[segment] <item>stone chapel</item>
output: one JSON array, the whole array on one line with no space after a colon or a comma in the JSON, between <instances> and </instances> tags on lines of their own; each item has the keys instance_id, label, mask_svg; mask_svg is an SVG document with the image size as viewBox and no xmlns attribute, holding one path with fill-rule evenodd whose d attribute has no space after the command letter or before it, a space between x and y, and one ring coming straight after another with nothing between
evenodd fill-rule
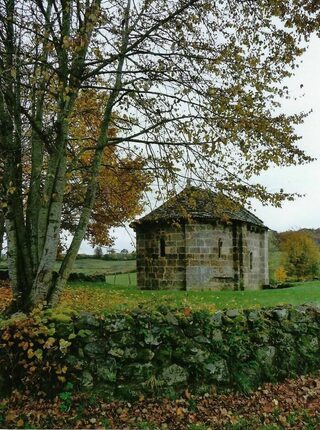
<instances>
[{"instance_id":1,"label":"stone chapel","mask_svg":"<svg viewBox=\"0 0 320 430\"><path fill-rule=\"evenodd\" d=\"M232 201L209 190L189 185L178 194L150 213L130 225L136 230L137 256L137 279L138 287L142 289L221 290L253 290L260 289L269 282L268 275L268 229L261 220L244 208L235 208L234 204L228 205Z\"/></svg>"}]
</instances>

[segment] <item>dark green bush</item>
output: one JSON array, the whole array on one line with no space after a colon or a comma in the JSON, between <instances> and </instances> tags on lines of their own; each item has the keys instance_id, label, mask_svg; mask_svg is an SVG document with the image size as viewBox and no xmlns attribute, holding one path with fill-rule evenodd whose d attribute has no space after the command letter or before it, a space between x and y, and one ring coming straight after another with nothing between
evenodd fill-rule
<instances>
[{"instance_id":1,"label":"dark green bush","mask_svg":"<svg viewBox=\"0 0 320 430\"><path fill-rule=\"evenodd\" d=\"M105 282L105 274L93 273L95 274L90 274L79 272L72 272L69 276L69 281L91 282Z\"/></svg>"}]
</instances>

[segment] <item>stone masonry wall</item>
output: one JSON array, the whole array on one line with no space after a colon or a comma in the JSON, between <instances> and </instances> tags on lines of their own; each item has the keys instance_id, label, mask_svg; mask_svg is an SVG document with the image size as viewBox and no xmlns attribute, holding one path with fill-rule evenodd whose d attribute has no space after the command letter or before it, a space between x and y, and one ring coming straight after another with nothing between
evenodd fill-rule
<instances>
[{"instance_id":1,"label":"stone masonry wall","mask_svg":"<svg viewBox=\"0 0 320 430\"><path fill-rule=\"evenodd\" d=\"M189 224L185 226L186 232L186 289L207 289L218 290L229 289L234 290L235 284L234 255L233 230L232 225L220 224L218 223L212 224ZM220 257L219 254L219 242L220 244Z\"/></svg>"},{"instance_id":2,"label":"stone masonry wall","mask_svg":"<svg viewBox=\"0 0 320 430\"><path fill-rule=\"evenodd\" d=\"M243 252L243 282L241 286L244 290L251 289L257 289L269 283L268 274L268 244L267 231L257 231L249 225L242 225L241 230L242 230ZM252 253L252 264L250 264L250 253Z\"/></svg>"},{"instance_id":3,"label":"stone masonry wall","mask_svg":"<svg viewBox=\"0 0 320 430\"><path fill-rule=\"evenodd\" d=\"M144 289L185 289L185 237L184 226L172 225L153 225L151 226L143 225L143 227L137 227L137 279L138 287ZM160 241L163 240L164 245L165 255L161 257Z\"/></svg>"},{"instance_id":4,"label":"stone masonry wall","mask_svg":"<svg viewBox=\"0 0 320 430\"><path fill-rule=\"evenodd\" d=\"M139 289L176 289L199 290L204 289L219 290L258 289L268 283L268 243L267 232L249 224L235 222L231 224L212 222L207 224L199 223L180 225L151 224L149 225L137 226L137 277Z\"/></svg>"},{"instance_id":5,"label":"stone masonry wall","mask_svg":"<svg viewBox=\"0 0 320 430\"><path fill-rule=\"evenodd\" d=\"M13 389L26 387L28 395L45 391L51 394L63 391L67 381L72 382L75 389L101 392L105 397L131 399L143 395L168 397L188 390L193 393L203 394L217 390L235 389L247 392L260 386L265 381L278 381L286 377L313 371L320 368L320 309L306 306L241 311L234 309L212 313L201 311L185 313L183 309L177 310L162 306L156 312L146 311L140 308L134 311L94 317L89 314L78 315L74 313L56 314L51 310L29 316L17 315L7 321L1 320L0 328L0 394ZM33 348L26 351L24 344L32 342ZM66 369L61 380L61 369Z\"/></svg>"}]
</instances>

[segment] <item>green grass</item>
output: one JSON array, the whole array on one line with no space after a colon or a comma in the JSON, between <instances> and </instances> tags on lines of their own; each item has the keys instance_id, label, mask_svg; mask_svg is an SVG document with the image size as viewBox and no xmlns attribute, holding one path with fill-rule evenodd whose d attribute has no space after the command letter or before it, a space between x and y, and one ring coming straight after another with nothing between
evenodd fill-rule
<instances>
[{"instance_id":1,"label":"green grass","mask_svg":"<svg viewBox=\"0 0 320 430\"><path fill-rule=\"evenodd\" d=\"M121 274L117 274L107 275L105 279L107 284L119 287L119 286L126 287L128 286L135 287L137 286L137 274L135 273L123 273Z\"/></svg>"},{"instance_id":2,"label":"green grass","mask_svg":"<svg viewBox=\"0 0 320 430\"><path fill-rule=\"evenodd\" d=\"M136 270L136 260L130 260L125 261L117 260L115 261L111 260L107 260L90 258L88 259L80 259L76 260L72 270L72 272L81 273L92 274L96 274L100 273L104 274L120 272L128 272ZM59 268L61 263L57 261L57 268Z\"/></svg>"},{"instance_id":3,"label":"green grass","mask_svg":"<svg viewBox=\"0 0 320 430\"><path fill-rule=\"evenodd\" d=\"M136 270L136 260L109 260L90 258L86 258L82 259L77 259L74 264L72 271L77 273L96 274L109 274L122 272L124 273L131 272ZM2 260L0 263L0 269L7 269L7 261ZM57 261L55 269L58 270L62 262Z\"/></svg>"},{"instance_id":4,"label":"green grass","mask_svg":"<svg viewBox=\"0 0 320 430\"><path fill-rule=\"evenodd\" d=\"M82 309L100 311L106 311L127 310L142 305L152 309L162 304L170 306L183 307L189 307L193 309L207 309L213 311L217 309L236 308L244 309L248 308L271 307L287 304L297 305L307 303L315 303L320 304L320 281L315 281L295 284L292 288L277 290L243 291L174 291L167 290L157 291L138 290L133 281L135 277L131 274L132 285L128 285L128 275L120 275L116 282L122 282L122 285L118 285L103 283L93 283L89 284L77 283L70 283L63 300L77 309Z\"/></svg>"}]
</instances>

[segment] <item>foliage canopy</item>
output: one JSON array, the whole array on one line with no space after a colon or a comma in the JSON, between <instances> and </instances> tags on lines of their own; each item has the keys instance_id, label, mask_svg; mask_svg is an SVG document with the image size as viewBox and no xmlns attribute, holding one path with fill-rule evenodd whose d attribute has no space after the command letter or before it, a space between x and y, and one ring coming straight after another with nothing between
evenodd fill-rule
<instances>
[{"instance_id":1,"label":"foliage canopy","mask_svg":"<svg viewBox=\"0 0 320 430\"><path fill-rule=\"evenodd\" d=\"M279 233L280 247L284 254L284 263L287 274L296 279L305 279L311 277L317 276L319 272L320 258L320 250L314 239L308 233L301 231L290 231L283 233Z\"/></svg>"},{"instance_id":2,"label":"foliage canopy","mask_svg":"<svg viewBox=\"0 0 320 430\"><path fill-rule=\"evenodd\" d=\"M297 147L298 138L293 128L303 120L304 114L287 116L280 112L281 100L289 94L282 80L290 76L303 49L300 45L302 35L312 30L317 22L319 8L315 2L299 1L234 0L215 2L208 0L92 0L85 2L77 0L0 0L0 107L1 183L1 205L5 215L9 249L9 261L16 308L27 309L44 300L53 304L64 286L88 226L97 195L101 165L108 159L118 157L130 164L143 159L139 167L153 174L160 183L178 183L186 174L242 201L251 196L277 204L292 196L281 191L272 195L263 186L250 182L250 178L272 165L296 164L312 160ZM80 160L84 153L88 153L84 183L79 194L79 204L72 228L73 239L57 275L53 268L64 220L63 213L68 187L75 185L70 169L74 160ZM88 126L81 139L89 145L79 145L72 139L76 131L73 124L77 103L88 90L106 94L96 136Z\"/></svg>"}]
</instances>

